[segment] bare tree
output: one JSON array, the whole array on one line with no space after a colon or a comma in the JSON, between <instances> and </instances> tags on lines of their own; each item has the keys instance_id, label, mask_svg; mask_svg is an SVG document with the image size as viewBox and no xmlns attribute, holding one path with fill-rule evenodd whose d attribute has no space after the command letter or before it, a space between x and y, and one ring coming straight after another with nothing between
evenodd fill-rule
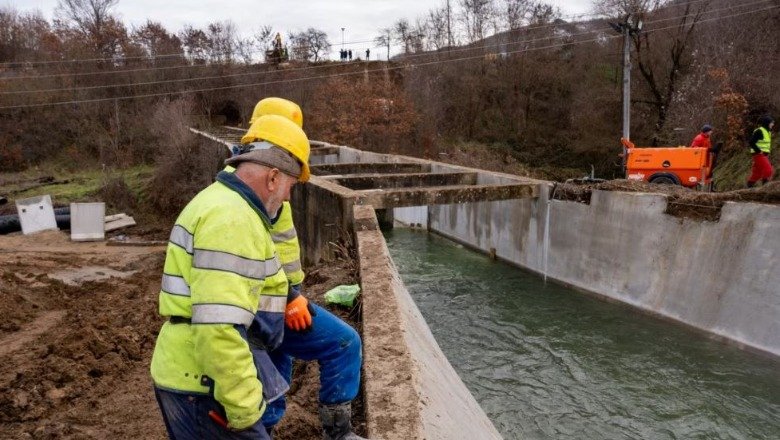
<instances>
[{"instance_id":1,"label":"bare tree","mask_svg":"<svg viewBox=\"0 0 780 440\"><path fill-rule=\"evenodd\" d=\"M306 37L304 32L290 32L288 35L288 39L290 43L291 51L291 57L293 60L304 61L308 61L310 57L310 49L308 45L308 40Z\"/></svg>"},{"instance_id":2,"label":"bare tree","mask_svg":"<svg viewBox=\"0 0 780 440\"><path fill-rule=\"evenodd\" d=\"M115 55L117 51L116 36L117 21L111 15L110 11L120 0L60 0L55 12L56 16L63 22L69 24L90 41L97 52L107 57Z\"/></svg>"},{"instance_id":3,"label":"bare tree","mask_svg":"<svg viewBox=\"0 0 780 440\"><path fill-rule=\"evenodd\" d=\"M682 76L690 63L691 42L696 26L709 3L705 2L697 4L695 8L692 4L688 3L681 8L672 8L664 11L678 17L676 27L662 35L646 32L632 34L638 68L649 93L649 99L635 101L648 104L655 110L656 119L653 143L657 144L661 141L674 95ZM640 17L645 15L650 11L637 11Z\"/></svg>"},{"instance_id":4,"label":"bare tree","mask_svg":"<svg viewBox=\"0 0 780 440\"><path fill-rule=\"evenodd\" d=\"M237 53L238 39L235 24L229 20L210 23L207 27L207 33L209 44L209 55L212 61L222 63L222 62L229 63L233 62Z\"/></svg>"},{"instance_id":5,"label":"bare tree","mask_svg":"<svg viewBox=\"0 0 780 440\"><path fill-rule=\"evenodd\" d=\"M426 20L418 18L416 21L411 33L411 45L414 52L421 52L425 50L425 45L428 33L428 25Z\"/></svg>"},{"instance_id":6,"label":"bare tree","mask_svg":"<svg viewBox=\"0 0 780 440\"><path fill-rule=\"evenodd\" d=\"M387 59L390 60L390 48L392 43L393 29L391 28L383 28L380 32L379 36L375 37L374 44L381 47L386 47L387 51Z\"/></svg>"},{"instance_id":7,"label":"bare tree","mask_svg":"<svg viewBox=\"0 0 780 440\"><path fill-rule=\"evenodd\" d=\"M447 21L447 11L445 6L441 8L435 8L430 10L427 15L427 23L426 27L427 33L427 41L430 49L437 50L445 47L449 45Z\"/></svg>"},{"instance_id":8,"label":"bare tree","mask_svg":"<svg viewBox=\"0 0 780 440\"><path fill-rule=\"evenodd\" d=\"M263 49L267 49L270 45L270 43L274 35L273 32L272 27L268 25L264 25L259 28L254 34L254 38L258 46Z\"/></svg>"},{"instance_id":9,"label":"bare tree","mask_svg":"<svg viewBox=\"0 0 780 440\"><path fill-rule=\"evenodd\" d=\"M490 31L490 26L495 13L495 6L493 0L460 0L460 4L462 8L460 17L465 29L468 40L471 43L484 39Z\"/></svg>"},{"instance_id":10,"label":"bare tree","mask_svg":"<svg viewBox=\"0 0 780 440\"><path fill-rule=\"evenodd\" d=\"M0 10L0 61L6 62L20 60L37 59L45 57L47 50L45 41L56 41L49 24L39 11L21 14L9 7L5 7Z\"/></svg>"},{"instance_id":11,"label":"bare tree","mask_svg":"<svg viewBox=\"0 0 780 440\"><path fill-rule=\"evenodd\" d=\"M544 25L552 23L561 18L562 15L560 9L550 4L542 2L533 2L528 13L528 25Z\"/></svg>"},{"instance_id":12,"label":"bare tree","mask_svg":"<svg viewBox=\"0 0 780 440\"><path fill-rule=\"evenodd\" d=\"M529 13L533 7L533 2L529 0L503 0L503 6L502 4L504 22L507 29L512 30L517 29L527 24Z\"/></svg>"},{"instance_id":13,"label":"bare tree","mask_svg":"<svg viewBox=\"0 0 780 440\"><path fill-rule=\"evenodd\" d=\"M658 8L670 0L599 0L593 3L593 9L595 13L609 17L624 17L629 14L640 15L646 14Z\"/></svg>"},{"instance_id":14,"label":"bare tree","mask_svg":"<svg viewBox=\"0 0 780 440\"><path fill-rule=\"evenodd\" d=\"M327 35L324 31L313 28L309 28L305 31L289 33L289 37L292 47L293 58L298 60L318 62L327 56L331 48L331 44L328 39Z\"/></svg>"},{"instance_id":15,"label":"bare tree","mask_svg":"<svg viewBox=\"0 0 780 440\"><path fill-rule=\"evenodd\" d=\"M186 54L190 59L193 64L205 64L207 60L207 54L211 44L208 37L205 32L190 25L186 25L179 33L179 37Z\"/></svg>"},{"instance_id":16,"label":"bare tree","mask_svg":"<svg viewBox=\"0 0 780 440\"><path fill-rule=\"evenodd\" d=\"M393 30L393 34L394 38L399 44L403 45L405 54L409 54L411 52L412 42L412 30L408 20L404 18L398 20L394 25Z\"/></svg>"},{"instance_id":17,"label":"bare tree","mask_svg":"<svg viewBox=\"0 0 780 440\"><path fill-rule=\"evenodd\" d=\"M156 56L182 53L182 43L176 35L168 33L161 23L148 20L145 24L135 29L132 33L131 38L134 43L140 46L153 62Z\"/></svg>"},{"instance_id":18,"label":"bare tree","mask_svg":"<svg viewBox=\"0 0 780 440\"><path fill-rule=\"evenodd\" d=\"M327 33L321 30L313 28L308 28L305 34L308 41L309 49L314 62L318 62L323 58L327 56L331 49L331 44L328 39Z\"/></svg>"}]
</instances>

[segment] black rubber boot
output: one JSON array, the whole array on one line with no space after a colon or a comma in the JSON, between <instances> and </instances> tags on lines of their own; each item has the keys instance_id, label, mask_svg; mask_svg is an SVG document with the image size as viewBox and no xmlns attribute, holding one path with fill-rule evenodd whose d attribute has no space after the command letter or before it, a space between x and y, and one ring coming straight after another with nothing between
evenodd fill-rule
<instances>
[{"instance_id":1,"label":"black rubber boot","mask_svg":"<svg viewBox=\"0 0 780 440\"><path fill-rule=\"evenodd\" d=\"M368 440L353 433L351 426L351 402L345 402L347 403L327 405L320 404L319 411L321 421L323 428L323 440Z\"/></svg>"}]
</instances>

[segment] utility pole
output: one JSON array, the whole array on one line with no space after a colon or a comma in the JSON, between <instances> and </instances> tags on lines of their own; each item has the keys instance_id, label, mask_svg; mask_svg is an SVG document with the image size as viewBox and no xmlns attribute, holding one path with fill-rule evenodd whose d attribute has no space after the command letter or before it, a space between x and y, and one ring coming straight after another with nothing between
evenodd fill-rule
<instances>
[{"instance_id":1,"label":"utility pole","mask_svg":"<svg viewBox=\"0 0 780 440\"><path fill-rule=\"evenodd\" d=\"M623 85L623 101L622 118L623 128L622 135L626 140L630 140L630 87L631 81L630 74L631 70L630 47L630 28L624 25L622 29L623 35L623 77L622 81Z\"/></svg>"},{"instance_id":2,"label":"utility pole","mask_svg":"<svg viewBox=\"0 0 780 440\"><path fill-rule=\"evenodd\" d=\"M386 42L387 54L387 60L389 63L390 57L390 52L391 34L389 30L388 31L385 41Z\"/></svg>"},{"instance_id":3,"label":"utility pole","mask_svg":"<svg viewBox=\"0 0 780 440\"><path fill-rule=\"evenodd\" d=\"M609 23L612 28L617 32L623 35L623 79L622 77L623 89L622 122L623 123L622 136L625 140L630 140L630 126L631 82L630 78L631 68L630 49L631 37L638 34L641 30L643 23L641 19L633 21L631 14L628 14L623 23ZM622 166L625 171L627 150L624 144L623 149Z\"/></svg>"},{"instance_id":4,"label":"utility pole","mask_svg":"<svg viewBox=\"0 0 780 440\"><path fill-rule=\"evenodd\" d=\"M447 26L447 30L448 48L451 48L453 44L452 38L451 27L451 18L450 0L446 0L446 12Z\"/></svg>"},{"instance_id":5,"label":"utility pole","mask_svg":"<svg viewBox=\"0 0 780 440\"><path fill-rule=\"evenodd\" d=\"M342 35L342 45L341 49L344 50L345 41L344 39L344 35L345 27L341 27Z\"/></svg>"}]
</instances>

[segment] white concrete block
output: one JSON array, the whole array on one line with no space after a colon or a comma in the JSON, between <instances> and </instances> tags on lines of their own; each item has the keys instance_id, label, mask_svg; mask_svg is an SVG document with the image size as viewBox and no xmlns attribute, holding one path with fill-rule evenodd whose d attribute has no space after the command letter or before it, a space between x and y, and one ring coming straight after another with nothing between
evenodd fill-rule
<instances>
[{"instance_id":1,"label":"white concrete block","mask_svg":"<svg viewBox=\"0 0 780 440\"><path fill-rule=\"evenodd\" d=\"M16 205L22 229L23 234L27 235L46 230L58 230L56 220L50 195L35 197L17 200Z\"/></svg>"},{"instance_id":2,"label":"white concrete block","mask_svg":"<svg viewBox=\"0 0 780 440\"><path fill-rule=\"evenodd\" d=\"M70 203L71 223L71 240L76 241L84 241L103 240L105 237L104 223L105 211L105 203L101 202L95 203Z\"/></svg>"}]
</instances>

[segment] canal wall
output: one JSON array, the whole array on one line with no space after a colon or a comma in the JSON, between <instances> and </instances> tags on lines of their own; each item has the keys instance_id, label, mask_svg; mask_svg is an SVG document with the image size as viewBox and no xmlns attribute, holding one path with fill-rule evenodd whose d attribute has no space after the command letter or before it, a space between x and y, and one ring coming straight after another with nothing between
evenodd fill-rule
<instances>
[{"instance_id":1,"label":"canal wall","mask_svg":"<svg viewBox=\"0 0 780 440\"><path fill-rule=\"evenodd\" d=\"M544 274L549 278L641 309L685 324L754 349L780 357L780 271L776 268L780 257L780 207L751 203L726 203L718 223L679 218L665 214L667 201L665 195L594 191L590 204L553 200L549 204L544 196L536 200L479 203L429 207L429 228L438 233L517 265Z\"/></svg>"},{"instance_id":2,"label":"canal wall","mask_svg":"<svg viewBox=\"0 0 780 440\"><path fill-rule=\"evenodd\" d=\"M442 440L459 438L480 439L501 439L500 435L443 354L421 314L402 282L388 251L373 208L369 206L354 206L353 232L357 250L363 301L364 381L367 429L369 438L396 439Z\"/></svg>"}]
</instances>

